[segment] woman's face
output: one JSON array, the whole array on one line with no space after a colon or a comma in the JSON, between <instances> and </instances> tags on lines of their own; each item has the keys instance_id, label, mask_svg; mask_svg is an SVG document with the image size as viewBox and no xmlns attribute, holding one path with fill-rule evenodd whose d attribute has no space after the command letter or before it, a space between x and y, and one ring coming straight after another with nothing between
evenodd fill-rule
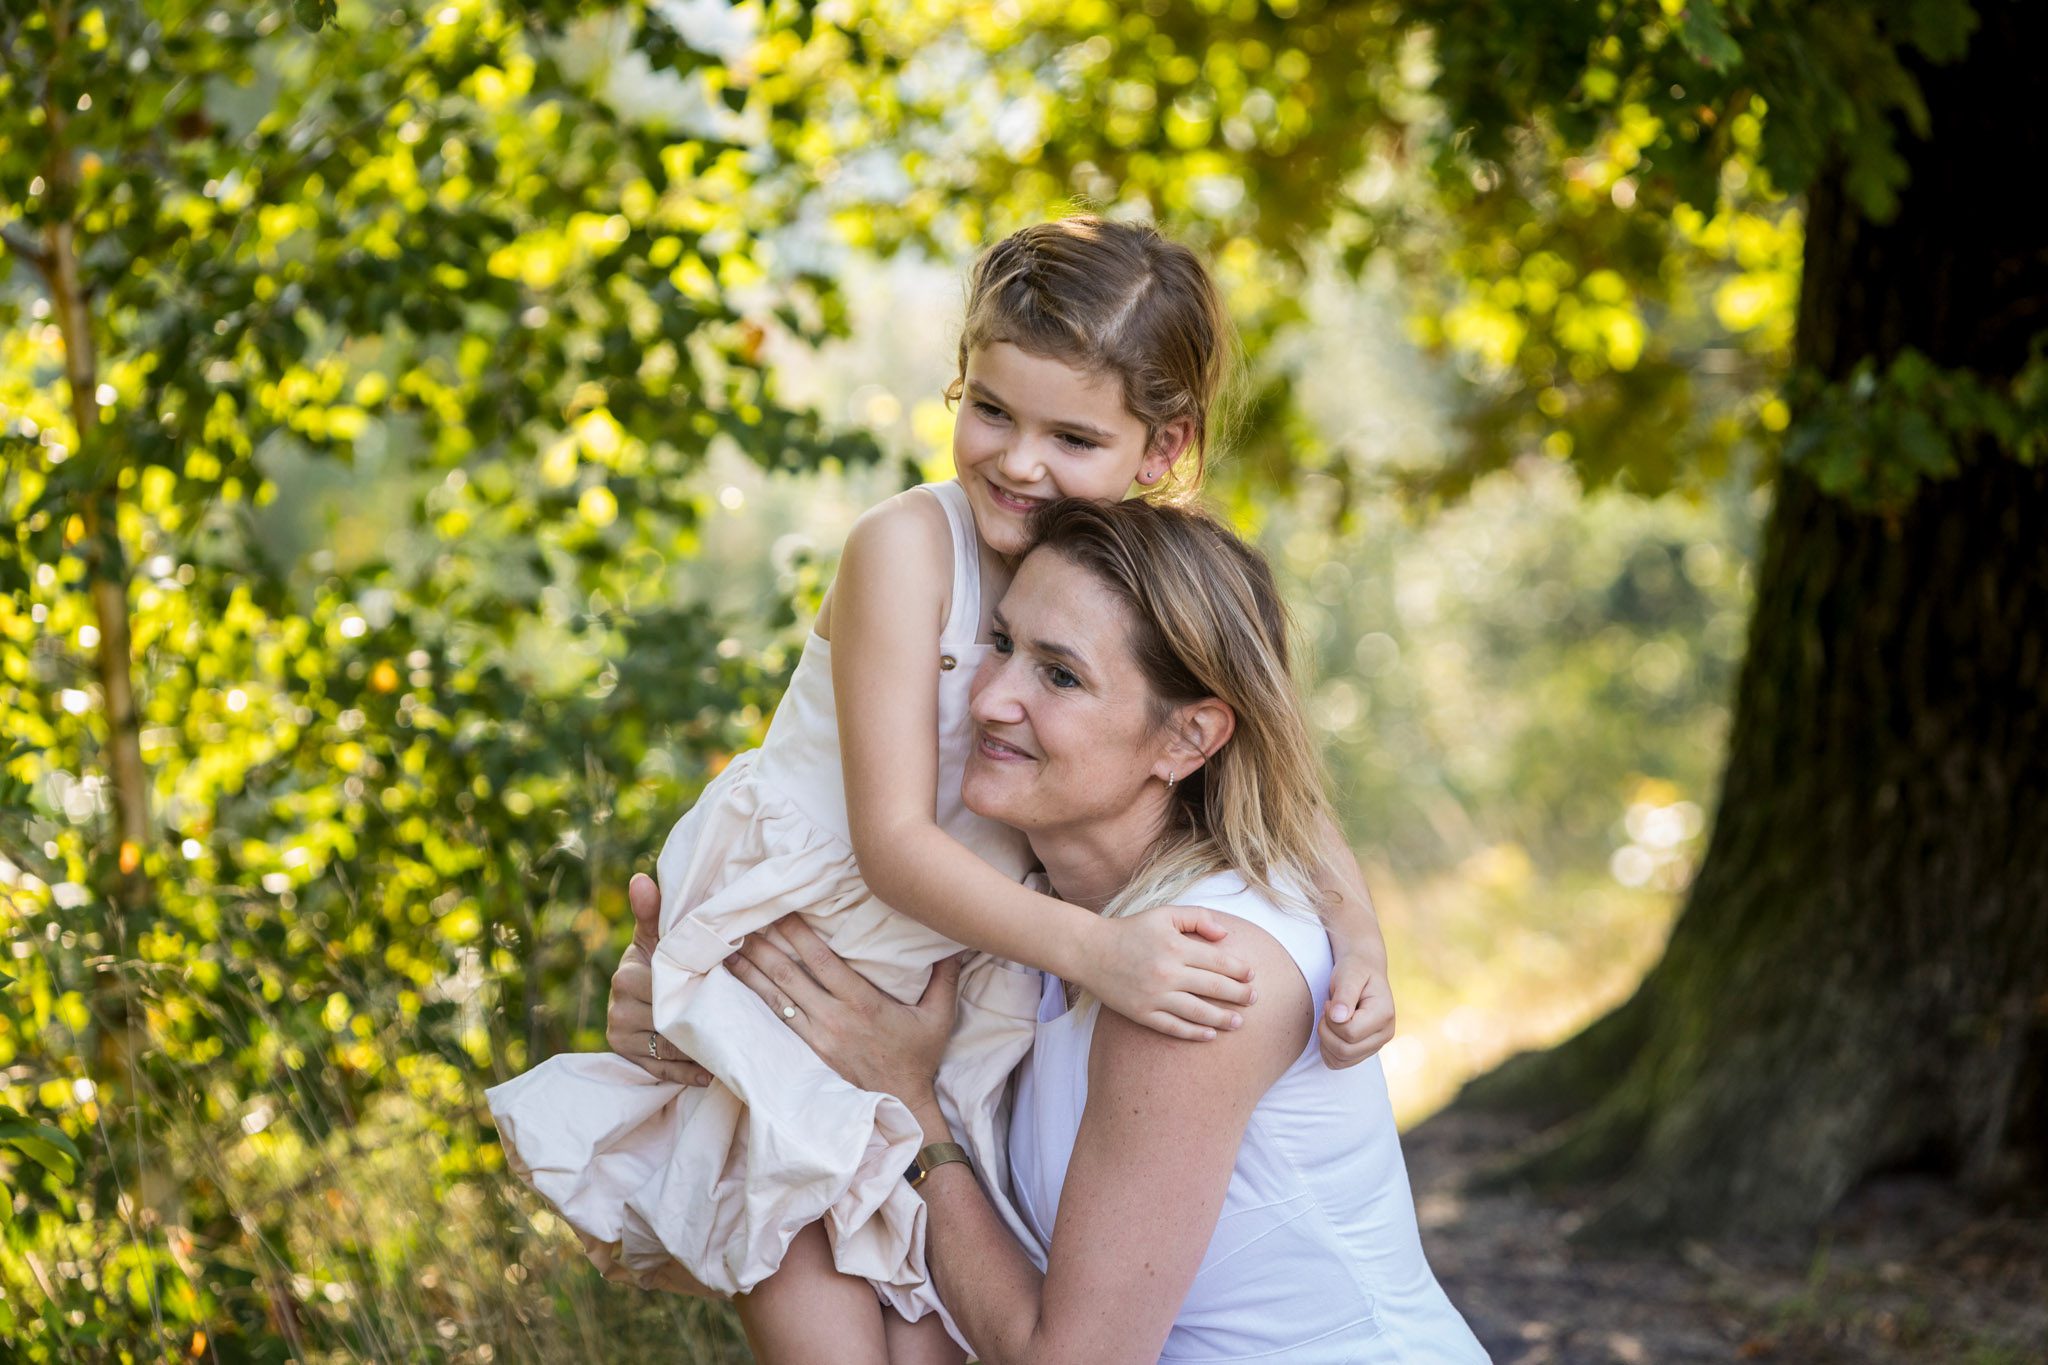
<instances>
[{"instance_id":1,"label":"woman's face","mask_svg":"<svg viewBox=\"0 0 2048 1365\"><path fill-rule=\"evenodd\" d=\"M1149 443L1146 426L1125 407L1121 382L1113 376L1088 373L1056 359L1031 354L1008 342L994 342L970 352L953 440L954 461L982 538L1001 555L1015 556L1029 544L1029 519L1035 508L1064 497L1120 501L1143 474L1156 482L1172 464L1167 448L1178 449L1188 438L1181 422Z\"/></svg>"},{"instance_id":2,"label":"woman's face","mask_svg":"<svg viewBox=\"0 0 2048 1365\"><path fill-rule=\"evenodd\" d=\"M964 803L975 812L1033 834L1078 826L1154 826L1163 813L1164 786L1173 748L1170 727L1155 725L1152 692L1129 647L1134 621L1130 608L1092 575L1053 550L1027 554L995 613L996 642L972 680L971 713L977 739L966 766L962 787Z\"/></svg>"}]
</instances>

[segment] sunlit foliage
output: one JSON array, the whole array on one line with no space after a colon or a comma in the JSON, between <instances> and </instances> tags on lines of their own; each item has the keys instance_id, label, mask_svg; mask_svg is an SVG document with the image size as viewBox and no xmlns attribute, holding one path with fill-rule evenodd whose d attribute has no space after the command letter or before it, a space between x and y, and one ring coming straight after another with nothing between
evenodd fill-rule
<instances>
[{"instance_id":1,"label":"sunlit foliage","mask_svg":"<svg viewBox=\"0 0 2048 1365\"><path fill-rule=\"evenodd\" d=\"M1213 257L1257 357L1224 499L1251 526L1290 488L1342 519L1384 485L1431 504L1518 460L1568 460L1582 482L1695 495L1786 430L1800 221L1788 198L1836 154L1873 210L1897 189L1888 115L1917 109L1900 53L1951 54L1970 30L1966 5L1534 4L854 0L733 5L10 3L0 20L0 860L9 954L0 1006L1 1337L27 1359L597 1354L645 1339L716 1358L729 1340L713 1315L666 1305L603 1339L547 1225L507 1206L477 1088L561 1046L593 1046L626 873L726 755L759 737L818 567L787 555L744 644L703 603L704 464L715 452L783 472L872 461L877 446L779 400L773 355L844 330L838 271L872 253L920 249L947 261L1074 200L1158 216ZM1597 627L1577 597L1540 616L1463 593L1475 658L1434 660L1427 680L1448 689L1548 625L1563 711L1582 715L1602 668L1702 717L1732 655L1725 628L1698 662L1660 634L1722 620L1739 595L1703 580L1681 541L1645 530L1610 563L1570 568L1571 591L1644 617ZM1375 458L1304 416L1275 341L1305 326L1304 287L1333 273L1399 285L1418 341L1465 378L1463 437L1432 458ZM1893 498L1943 471L1943 434L2003 422L2039 395L1980 392L1908 366L1808 408L1876 430L1875 403L1945 402L1930 438L1903 427L1893 460L1819 431L1785 453L1818 461L1841 491ZM1329 673L1369 673L1404 646L1400 612L1307 569ZM1494 716L1499 745L1457 779L1569 808L1583 793L1539 726ZM1453 853L1390 777L1339 753L1375 829L1419 861ZM1483 832L1538 858L1619 856L1611 816ZM534 1310L475 1332L478 1285L434 1269L466 1257L528 1291ZM1421 744L1445 713L1395 691ZM1339 677L1317 701L1325 718L1359 717Z\"/></svg>"}]
</instances>

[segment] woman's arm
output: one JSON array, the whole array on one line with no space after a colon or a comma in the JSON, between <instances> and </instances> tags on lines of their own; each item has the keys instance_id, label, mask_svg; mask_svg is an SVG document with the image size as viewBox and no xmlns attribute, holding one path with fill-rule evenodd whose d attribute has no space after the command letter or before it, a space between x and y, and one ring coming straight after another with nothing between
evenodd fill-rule
<instances>
[{"instance_id":1,"label":"woman's arm","mask_svg":"<svg viewBox=\"0 0 2048 1365\"><path fill-rule=\"evenodd\" d=\"M1155 1361L1213 1236L1247 1121L1259 1099L1299 1054L1309 1035L1311 1008L1306 985L1286 952L1265 931L1227 916L1239 950L1249 956L1272 996L1238 1031L1199 1049L1104 1013L1096 1022L1089 1069L1089 1098L1067 1171L1045 1274L1035 1291L1013 1267L1023 1254L1003 1231L975 1183L941 1167L926 1180L929 1260L944 1301L989 1363Z\"/></svg>"},{"instance_id":2,"label":"woman's arm","mask_svg":"<svg viewBox=\"0 0 2048 1365\"><path fill-rule=\"evenodd\" d=\"M1244 963L1209 941L1223 937L1209 913L1183 906L1114 922L1024 887L987 863L936 825L938 690L928 682L937 665L952 547L943 511L928 496L904 494L863 515L848 540L831 594L833 679L851 836L862 877L880 899L948 938L1084 985L1114 1010L1177 1036L1200 1039L1232 1026L1232 1010L1252 998Z\"/></svg>"},{"instance_id":3,"label":"woman's arm","mask_svg":"<svg viewBox=\"0 0 2048 1365\"><path fill-rule=\"evenodd\" d=\"M1156 1360L1213 1234L1246 1123L1258 1100L1299 1054L1310 1033L1311 1006L1306 985L1286 952L1263 930L1222 915L1269 984L1271 998L1235 1032L1201 1048L1145 1029L1106 1011L1097 1019L1090 1059L1089 1098L1065 1180L1047 1270L1042 1276L992 1209L973 1174L956 1162L933 1169L920 1188L928 1208L928 1261L944 1301L986 1365ZM852 1084L898 1095L910 1106L929 1142L951 1139L930 1084L951 1018L957 967L948 963L918 1006L902 1006L861 980L798 922L787 921L746 944L732 970L777 1007L785 1000L797 1005L793 1026Z\"/></svg>"},{"instance_id":4,"label":"woman's arm","mask_svg":"<svg viewBox=\"0 0 2048 1365\"><path fill-rule=\"evenodd\" d=\"M1394 1035L1395 1015L1385 944L1372 900L1355 855L1334 821L1326 819L1320 843L1320 863L1314 879L1335 958L1328 999L1320 1016L1317 1039L1326 1065L1338 1069L1354 1065L1377 1053Z\"/></svg>"}]
</instances>

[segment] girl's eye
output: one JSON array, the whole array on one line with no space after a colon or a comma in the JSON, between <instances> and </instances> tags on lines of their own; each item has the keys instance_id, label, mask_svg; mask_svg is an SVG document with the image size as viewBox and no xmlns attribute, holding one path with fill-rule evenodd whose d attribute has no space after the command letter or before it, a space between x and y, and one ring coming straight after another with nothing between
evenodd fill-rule
<instances>
[{"instance_id":1,"label":"girl's eye","mask_svg":"<svg viewBox=\"0 0 2048 1365\"><path fill-rule=\"evenodd\" d=\"M1079 686L1079 679L1066 668L1055 665L1049 668L1048 677L1054 686L1063 690Z\"/></svg>"},{"instance_id":2,"label":"girl's eye","mask_svg":"<svg viewBox=\"0 0 2048 1365\"><path fill-rule=\"evenodd\" d=\"M992 647L998 655L1007 655L1011 653L1013 647L1012 642L1005 632L997 631L992 631Z\"/></svg>"},{"instance_id":3,"label":"girl's eye","mask_svg":"<svg viewBox=\"0 0 2048 1365\"><path fill-rule=\"evenodd\" d=\"M979 414L989 420L1002 420L1007 415L1001 410L986 402L976 401L973 405Z\"/></svg>"},{"instance_id":4,"label":"girl's eye","mask_svg":"<svg viewBox=\"0 0 2048 1365\"><path fill-rule=\"evenodd\" d=\"M1098 443L1083 437L1067 434L1063 434L1061 439L1069 444L1070 448L1077 450L1092 450L1098 448Z\"/></svg>"}]
</instances>

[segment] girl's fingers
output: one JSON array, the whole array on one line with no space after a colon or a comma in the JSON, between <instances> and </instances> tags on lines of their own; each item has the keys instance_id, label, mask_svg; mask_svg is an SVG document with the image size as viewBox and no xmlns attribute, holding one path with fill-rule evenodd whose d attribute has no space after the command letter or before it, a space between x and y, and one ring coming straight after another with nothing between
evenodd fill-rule
<instances>
[{"instance_id":1,"label":"girl's fingers","mask_svg":"<svg viewBox=\"0 0 2048 1365\"><path fill-rule=\"evenodd\" d=\"M1236 1029L1242 1025L1242 1017L1235 1011L1192 994L1182 993L1169 997L1167 1009L1174 1015L1199 1027L1219 1031Z\"/></svg>"},{"instance_id":2,"label":"girl's fingers","mask_svg":"<svg viewBox=\"0 0 2048 1365\"><path fill-rule=\"evenodd\" d=\"M1189 994L1240 1007L1250 1006L1256 998L1256 988L1250 983L1211 971L1197 969L1185 974L1181 988Z\"/></svg>"},{"instance_id":3,"label":"girl's fingers","mask_svg":"<svg viewBox=\"0 0 2048 1365\"><path fill-rule=\"evenodd\" d=\"M1251 965L1235 955L1206 944L1190 944L1186 960L1191 966L1244 982L1252 981L1253 971Z\"/></svg>"},{"instance_id":4,"label":"girl's fingers","mask_svg":"<svg viewBox=\"0 0 2048 1365\"><path fill-rule=\"evenodd\" d=\"M1374 1032L1357 1041L1344 1038L1326 1024L1318 1032L1318 1047L1326 1065L1333 1069L1343 1069L1360 1063L1377 1054L1394 1037L1394 1029L1390 1026Z\"/></svg>"},{"instance_id":5,"label":"girl's fingers","mask_svg":"<svg viewBox=\"0 0 2048 1365\"><path fill-rule=\"evenodd\" d=\"M1212 942L1218 942L1227 936L1228 930L1212 912L1203 907L1187 906L1173 906L1166 909L1178 931L1187 934L1195 934Z\"/></svg>"},{"instance_id":6,"label":"girl's fingers","mask_svg":"<svg viewBox=\"0 0 2048 1365\"><path fill-rule=\"evenodd\" d=\"M1394 1026L1394 1013L1390 1004L1369 996L1353 1009L1340 1015L1338 1002L1333 999L1330 1009L1326 1012L1325 1023L1341 1037L1351 1042L1359 1043L1382 1031L1391 1032Z\"/></svg>"},{"instance_id":7,"label":"girl's fingers","mask_svg":"<svg viewBox=\"0 0 2048 1365\"><path fill-rule=\"evenodd\" d=\"M1215 1029L1194 1024L1167 1012L1155 1010L1136 1021L1162 1034L1185 1041L1210 1041L1216 1036Z\"/></svg>"}]
</instances>

